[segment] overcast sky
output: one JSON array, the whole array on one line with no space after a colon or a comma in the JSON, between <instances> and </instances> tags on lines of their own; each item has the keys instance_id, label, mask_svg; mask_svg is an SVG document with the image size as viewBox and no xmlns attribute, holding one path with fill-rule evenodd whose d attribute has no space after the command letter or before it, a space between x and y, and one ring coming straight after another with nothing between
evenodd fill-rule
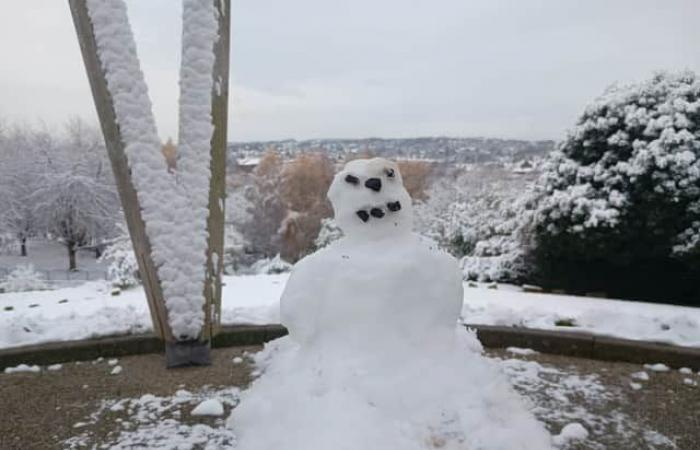
<instances>
[{"instance_id":1,"label":"overcast sky","mask_svg":"<svg viewBox=\"0 0 700 450\"><path fill-rule=\"evenodd\" d=\"M482 136L534 139L561 137L589 101L601 93L610 83L642 80L658 69L675 70L689 68L700 72L700 0L335 0L233 0L229 140L263 140L289 138L347 137ZM0 116L11 122L43 120L56 129L70 116L80 116L96 124L96 116L66 0L0 0ZM177 0L128 0L129 11L161 136L176 137L181 2Z\"/></svg>"}]
</instances>

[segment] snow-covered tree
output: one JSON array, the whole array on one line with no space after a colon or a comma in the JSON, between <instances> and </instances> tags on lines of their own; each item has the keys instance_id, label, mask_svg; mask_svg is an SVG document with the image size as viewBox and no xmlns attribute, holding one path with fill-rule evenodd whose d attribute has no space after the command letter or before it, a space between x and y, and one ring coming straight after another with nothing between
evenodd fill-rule
<instances>
[{"instance_id":1,"label":"snow-covered tree","mask_svg":"<svg viewBox=\"0 0 700 450\"><path fill-rule=\"evenodd\" d=\"M536 214L537 244L535 254L539 276L543 283L577 289L604 290L619 295L689 298L700 274L698 262L689 255L698 253L700 222L700 80L692 71L678 74L661 73L640 84L611 87L588 107L566 139L551 156L539 185L539 203Z\"/></svg>"},{"instance_id":2,"label":"snow-covered tree","mask_svg":"<svg viewBox=\"0 0 700 450\"><path fill-rule=\"evenodd\" d=\"M272 257L279 253L280 243L280 237L279 233L282 222L287 215L287 211L281 197L281 185L283 164L281 158L274 152L268 151L263 157L253 173L253 182L245 188L245 195L247 202L248 218L241 231L249 242L254 251L264 257Z\"/></svg>"},{"instance_id":3,"label":"snow-covered tree","mask_svg":"<svg viewBox=\"0 0 700 450\"><path fill-rule=\"evenodd\" d=\"M32 196L35 213L44 229L53 236L67 248L69 262L69 270L77 270L76 253L79 248L109 234L117 219L115 215L119 212L114 190L98 182L92 177L70 171L45 175L40 186Z\"/></svg>"},{"instance_id":4,"label":"snow-covered tree","mask_svg":"<svg viewBox=\"0 0 700 450\"><path fill-rule=\"evenodd\" d=\"M12 128L3 133L3 138L0 142L0 212L0 231L13 236L18 242L21 256L27 256L27 240L37 235L37 220L34 214L32 202L30 197L37 188L41 176L47 168L46 155L53 151L55 147L55 141L48 132L23 125Z\"/></svg>"},{"instance_id":5,"label":"snow-covered tree","mask_svg":"<svg viewBox=\"0 0 700 450\"><path fill-rule=\"evenodd\" d=\"M102 260L109 262L108 271L107 270L109 279L113 285L122 289L137 285L140 283L138 264L135 257L131 240L125 225L119 223L119 236L108 245L101 257Z\"/></svg>"}]
</instances>

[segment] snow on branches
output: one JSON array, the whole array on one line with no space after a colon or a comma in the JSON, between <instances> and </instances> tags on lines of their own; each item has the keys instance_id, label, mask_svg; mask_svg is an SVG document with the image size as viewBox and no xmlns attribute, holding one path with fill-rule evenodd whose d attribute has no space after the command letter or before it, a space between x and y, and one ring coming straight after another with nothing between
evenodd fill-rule
<instances>
[{"instance_id":1,"label":"snow on branches","mask_svg":"<svg viewBox=\"0 0 700 450\"><path fill-rule=\"evenodd\" d=\"M613 86L587 108L576 126L549 159L540 182L541 201L538 208L538 223L544 234L583 234L592 229L624 229L631 226L659 229L667 225L657 215L673 215L675 224L686 224L673 232L673 252L679 254L697 249L700 237L700 80L692 71L678 74L659 73L644 83L627 86ZM647 208L645 219L639 219L639 208ZM655 204L659 209L653 215Z\"/></svg>"}]
</instances>

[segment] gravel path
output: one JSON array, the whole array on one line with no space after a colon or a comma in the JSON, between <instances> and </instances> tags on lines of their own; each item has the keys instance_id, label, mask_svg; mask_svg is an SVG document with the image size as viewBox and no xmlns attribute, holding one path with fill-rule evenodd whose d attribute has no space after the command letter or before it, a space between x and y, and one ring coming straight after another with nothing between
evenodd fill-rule
<instances>
[{"instance_id":1,"label":"gravel path","mask_svg":"<svg viewBox=\"0 0 700 450\"><path fill-rule=\"evenodd\" d=\"M244 352L257 350L252 347L213 350L214 365L208 367L166 370L162 355L133 356L114 361L99 361L65 364L58 370L41 369L39 373L0 374L0 449L141 448L159 441L176 442L186 448L218 448L231 445L236 439L222 424L237 401L238 387L244 387L251 381L250 366ZM563 442L562 449L699 449L700 442L700 374L682 374L677 371L656 372L638 365L605 362L516 351L491 351L487 354L499 363L517 390L527 398L538 417L546 422L550 432L557 435L566 424L578 422L590 433L586 440ZM194 416L190 414L198 403L215 397L224 408L224 414L217 417ZM643 370L650 378L645 381L630 376ZM121 367L120 373L110 374L116 367ZM695 386L685 384L688 378Z\"/></svg>"}]
</instances>

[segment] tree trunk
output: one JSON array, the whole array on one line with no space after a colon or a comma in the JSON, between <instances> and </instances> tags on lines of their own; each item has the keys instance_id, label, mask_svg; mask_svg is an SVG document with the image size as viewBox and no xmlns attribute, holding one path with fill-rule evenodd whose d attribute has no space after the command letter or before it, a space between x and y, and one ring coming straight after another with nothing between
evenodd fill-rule
<instances>
[{"instance_id":1,"label":"tree trunk","mask_svg":"<svg viewBox=\"0 0 700 450\"><path fill-rule=\"evenodd\" d=\"M69 260L69 271L73 271L77 270L76 257L76 253L75 244L73 243L68 243L67 245Z\"/></svg>"},{"instance_id":2,"label":"tree trunk","mask_svg":"<svg viewBox=\"0 0 700 450\"><path fill-rule=\"evenodd\" d=\"M26 238L21 238L20 241L21 251L21 255L22 257L26 257L27 255Z\"/></svg>"}]
</instances>

